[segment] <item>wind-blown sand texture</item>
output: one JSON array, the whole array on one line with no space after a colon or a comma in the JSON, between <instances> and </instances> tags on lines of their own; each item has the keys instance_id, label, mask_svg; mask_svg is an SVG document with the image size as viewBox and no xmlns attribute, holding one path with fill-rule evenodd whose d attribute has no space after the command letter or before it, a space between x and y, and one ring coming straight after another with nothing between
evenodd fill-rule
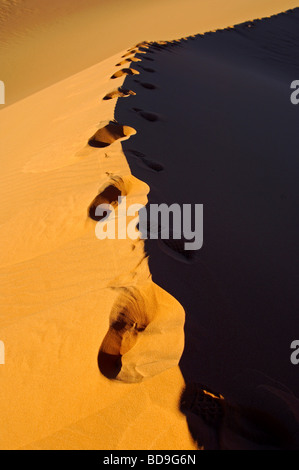
<instances>
[{"instance_id":1,"label":"wind-blown sand texture","mask_svg":"<svg viewBox=\"0 0 299 470\"><path fill-rule=\"evenodd\" d=\"M297 258L298 225L296 216L298 196L297 134L298 110L290 104L290 83L298 74L298 10L211 33L194 35L179 40L143 41L129 46L105 60L1 110L0 117L1 187L1 256L0 339L5 343L5 365L0 366L1 449L213 449L298 448L298 372L289 360L289 346L298 329ZM204 203L204 247L197 252L185 252L182 240L96 239L96 207L100 202L114 207L116 219L123 216L119 196L126 196L127 204L153 202Z\"/></svg>"}]
</instances>

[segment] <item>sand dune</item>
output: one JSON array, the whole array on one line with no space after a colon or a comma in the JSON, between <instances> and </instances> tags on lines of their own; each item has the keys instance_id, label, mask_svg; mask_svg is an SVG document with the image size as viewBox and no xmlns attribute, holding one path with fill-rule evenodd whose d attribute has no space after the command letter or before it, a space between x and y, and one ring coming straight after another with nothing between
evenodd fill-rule
<instances>
[{"instance_id":1,"label":"sand dune","mask_svg":"<svg viewBox=\"0 0 299 470\"><path fill-rule=\"evenodd\" d=\"M20 22L14 13L21 3L1 2L1 20L16 33L7 37L3 63L16 51L15 62L20 72L37 37L36 64L23 82L11 80L11 102L23 98L0 111L1 209L0 241L4 248L0 258L0 338L5 346L5 364L0 366L0 397L1 449L167 449L172 450L223 449L298 449L298 393L297 368L289 362L289 346L297 330L297 207L298 193L297 136L298 112L290 103L290 84L298 72L298 10L228 28L236 22L281 10L281 2L245 2L240 10L234 2L226 2L225 14L204 7L202 23L188 10L195 2L187 0L181 23L164 22L169 6L167 1L143 5L135 17L129 7L113 20L114 31L126 31L125 38L111 34L110 7L103 14L100 35L109 32L110 41L102 41L103 49L97 51L99 23L94 2L67 2L54 12L49 5L40 13L34 0L27 1L19 11L28 19ZM103 203L113 223L122 220L138 229L138 217L124 217L124 204L168 203L204 204L204 245L199 251L185 250L185 238L177 239L171 230L169 239L145 240L140 237L98 240L95 229L102 218L96 210ZM55 59L46 53L53 38L68 37ZM179 2L173 2L173 19L183 15ZM76 59L63 64L76 43ZM149 29L157 11L161 12L155 31ZM86 42L77 40L87 28L91 31ZM55 81L52 85L32 95L27 95ZM68 30L68 36L61 35L61 29Z\"/></svg>"},{"instance_id":2,"label":"sand dune","mask_svg":"<svg viewBox=\"0 0 299 470\"><path fill-rule=\"evenodd\" d=\"M182 0L126 0L125 8L122 0L109 1L105 0L54 0L50 2L37 0L0 0L0 37L1 79L7 84L6 104L9 105L27 96L83 70L116 54L126 48L133 50L132 44L142 45L143 40L172 40L191 35L229 26L251 19L268 16L298 5L296 0L241 0L214 0L212 5L210 1L184 0L182 8ZM119 55L117 63L122 61Z\"/></svg>"},{"instance_id":3,"label":"sand dune","mask_svg":"<svg viewBox=\"0 0 299 470\"><path fill-rule=\"evenodd\" d=\"M6 431L1 440L1 448L9 449L24 448L122 448L164 447L166 442L165 429L172 433L172 448L195 448L185 420L177 408L183 380L177 365L184 346L184 311L176 299L152 282L142 240L98 240L95 234L95 205L100 201L120 209L116 202L118 195L126 196L128 204L137 203L146 204L149 187L132 176L121 148L121 140L135 134L134 128L113 122L115 100L102 100L112 90L114 81L109 78L123 52L116 56L1 111L1 154L6 156L2 166L2 221L0 238L6 247L1 256L1 322L0 335L6 349L6 363L1 369L1 422ZM117 360L117 373L103 365L103 354L113 354ZM85 436L78 442L71 428L75 422ZM108 424L102 425L112 408L115 415L115 424L110 416ZM145 434L141 429L150 414L152 419ZM143 386L142 380L156 376L160 379ZM18 129L18 138L12 140L9 129ZM137 394L143 406L136 408ZM124 414L124 410L131 410L131 418ZM131 432L138 433L138 439L132 439ZM105 375L118 379L112 383ZM119 88L124 78L117 78ZM127 384L123 389L119 385L120 381Z\"/></svg>"}]
</instances>

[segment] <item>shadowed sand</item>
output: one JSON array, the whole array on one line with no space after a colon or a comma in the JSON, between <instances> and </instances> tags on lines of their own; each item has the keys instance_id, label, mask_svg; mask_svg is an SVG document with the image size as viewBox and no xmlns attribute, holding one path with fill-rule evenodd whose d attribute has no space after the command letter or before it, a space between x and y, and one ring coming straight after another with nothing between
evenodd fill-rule
<instances>
[{"instance_id":1,"label":"shadowed sand","mask_svg":"<svg viewBox=\"0 0 299 470\"><path fill-rule=\"evenodd\" d=\"M298 448L298 384L296 367L290 361L290 345L298 328L298 247L299 228L297 214L299 165L297 159L299 111L290 102L290 85L299 72L297 50L299 46L298 26L299 14L296 9L287 13L182 40L178 43L149 44L148 55L154 58L155 73L148 71L146 61L137 53L142 60L135 65L140 72L138 79L127 77L124 85L129 88L137 84L135 97L117 103L116 118L136 128L137 134L122 145L133 174L150 186L149 203L204 204L204 240L202 249L189 255L184 249L183 240L147 240L145 244L154 281L177 298L186 311L186 343L180 366L186 382L186 390L195 382L217 391L211 403L217 409L210 443L196 416L186 413L191 430L197 424L196 439L200 446L211 448ZM223 409L219 394L229 401L228 421L231 425L221 424ZM160 172L151 172L144 164L146 159L154 158L164 169ZM163 120L139 119L144 112L151 116L162 115ZM139 87L153 78L157 87ZM252 403L259 403L256 410L251 409Z\"/></svg>"},{"instance_id":2,"label":"shadowed sand","mask_svg":"<svg viewBox=\"0 0 299 470\"><path fill-rule=\"evenodd\" d=\"M129 126L121 125L115 122L112 122L100 129L89 139L88 143L90 146L99 148L106 147L110 145L117 140L133 135L136 132L135 129Z\"/></svg>"},{"instance_id":3,"label":"shadowed sand","mask_svg":"<svg viewBox=\"0 0 299 470\"><path fill-rule=\"evenodd\" d=\"M116 98L125 97L127 97L136 94L134 91L130 90L124 89L120 87L116 90L114 90L106 94L103 98L103 100L108 100Z\"/></svg>"},{"instance_id":4,"label":"shadowed sand","mask_svg":"<svg viewBox=\"0 0 299 470\"><path fill-rule=\"evenodd\" d=\"M155 41L158 38L169 40L212 29L221 28L254 18L267 16L288 8L297 6L296 0L243 0L240 4L240 0L215 0L212 7L210 3L196 0L185 0L182 8L182 0L142 0L127 0L125 8L122 8L121 0L59 0L49 2L38 0L0 0L0 33L1 79L10 85L5 101L9 105L27 96L83 70L110 57L125 48L130 48L129 55L138 47L142 47L144 38ZM130 46L134 43L139 43L134 49ZM119 55L115 63L120 63L121 57ZM74 44L77 51L74 55ZM34 65L32 52L34 50Z\"/></svg>"},{"instance_id":5,"label":"shadowed sand","mask_svg":"<svg viewBox=\"0 0 299 470\"><path fill-rule=\"evenodd\" d=\"M121 360L123 355L130 351L136 343L140 334L144 332L149 323L153 320L156 311L155 298L153 297L147 305L139 290L135 288L130 289L123 289L123 291L117 299L110 316L110 324L109 329L103 341L99 352L98 361L101 372L109 378L116 378L120 372L122 365Z\"/></svg>"},{"instance_id":6,"label":"shadowed sand","mask_svg":"<svg viewBox=\"0 0 299 470\"><path fill-rule=\"evenodd\" d=\"M102 219L105 216L103 215L100 216L96 215L96 210L99 205L109 205L115 208L118 203L118 198L124 195L120 189L114 184L110 184L102 191L98 194L92 202L88 209L88 214L91 219L98 221ZM109 209L106 210L109 212Z\"/></svg>"}]
</instances>

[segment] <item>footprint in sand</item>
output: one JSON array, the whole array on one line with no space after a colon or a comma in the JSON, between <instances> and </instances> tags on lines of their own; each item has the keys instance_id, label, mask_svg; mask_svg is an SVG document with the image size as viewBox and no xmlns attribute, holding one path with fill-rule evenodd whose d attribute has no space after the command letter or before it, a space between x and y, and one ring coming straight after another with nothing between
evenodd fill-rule
<instances>
[{"instance_id":1,"label":"footprint in sand","mask_svg":"<svg viewBox=\"0 0 299 470\"><path fill-rule=\"evenodd\" d=\"M142 161L142 163L150 169L156 172L160 172L164 170L164 166L159 163L147 158L143 158Z\"/></svg>"},{"instance_id":2,"label":"footprint in sand","mask_svg":"<svg viewBox=\"0 0 299 470\"><path fill-rule=\"evenodd\" d=\"M197 441L198 445L206 450L252 450L275 449L280 450L289 448L290 444L292 440L284 425L274 418L266 413L260 410L248 407L243 407L227 402L222 395L211 391L202 386L201 384L194 383L192 384L187 384L186 388L182 395L180 409L187 417L189 428L194 439Z\"/></svg>"},{"instance_id":3,"label":"footprint in sand","mask_svg":"<svg viewBox=\"0 0 299 470\"><path fill-rule=\"evenodd\" d=\"M104 127L100 129L89 139L88 144L92 147L102 148L110 145L114 142L120 139L123 139L132 135L136 134L136 130L129 126L124 126L112 121Z\"/></svg>"},{"instance_id":4,"label":"footprint in sand","mask_svg":"<svg viewBox=\"0 0 299 470\"><path fill-rule=\"evenodd\" d=\"M121 178L115 178L115 180L105 187L95 198L90 205L88 209L88 216L95 221L99 221L111 213L111 209L107 206L107 210L104 214L98 215L96 214L96 210L99 205L108 205L115 209L118 204L118 197L126 195L126 190L125 192L124 184Z\"/></svg>"},{"instance_id":5,"label":"footprint in sand","mask_svg":"<svg viewBox=\"0 0 299 470\"><path fill-rule=\"evenodd\" d=\"M151 53L150 47L152 46L149 45L142 45L138 47L138 49L137 53Z\"/></svg>"},{"instance_id":6,"label":"footprint in sand","mask_svg":"<svg viewBox=\"0 0 299 470\"><path fill-rule=\"evenodd\" d=\"M153 312L149 312L145 305L144 300L140 292L137 288L124 288L122 292L117 299L113 307L111 312L108 331L102 342L98 356L98 365L100 370L103 375L110 379L116 379L122 367L122 357L133 348L137 341L151 321L153 317Z\"/></svg>"},{"instance_id":7,"label":"footprint in sand","mask_svg":"<svg viewBox=\"0 0 299 470\"><path fill-rule=\"evenodd\" d=\"M139 161L148 168L156 172L160 172L164 170L164 166L161 164L153 160L149 159L142 153L138 151L134 150L129 150L129 151L134 157L138 158Z\"/></svg>"},{"instance_id":8,"label":"footprint in sand","mask_svg":"<svg viewBox=\"0 0 299 470\"><path fill-rule=\"evenodd\" d=\"M185 250L185 244L191 241L186 239L182 235L176 240L170 230L169 238L162 238L158 240L159 247L168 255L179 261L187 263L192 263L197 260L198 256L198 251L194 250Z\"/></svg>"},{"instance_id":9,"label":"footprint in sand","mask_svg":"<svg viewBox=\"0 0 299 470\"><path fill-rule=\"evenodd\" d=\"M192 383L186 386L186 388L181 398L181 408L186 411L190 411L195 414L201 417L202 419L207 425L217 427L221 424L224 414L224 397L217 393L213 392L206 388L203 388L201 384Z\"/></svg>"},{"instance_id":10,"label":"footprint in sand","mask_svg":"<svg viewBox=\"0 0 299 470\"><path fill-rule=\"evenodd\" d=\"M145 71L150 73L154 73L156 72L153 68L147 67L146 67L139 65L139 67L143 69Z\"/></svg>"},{"instance_id":11,"label":"footprint in sand","mask_svg":"<svg viewBox=\"0 0 299 470\"><path fill-rule=\"evenodd\" d=\"M133 154L133 155L137 157L142 158L146 157L146 155L139 151L134 149L129 149L128 151Z\"/></svg>"},{"instance_id":12,"label":"footprint in sand","mask_svg":"<svg viewBox=\"0 0 299 470\"><path fill-rule=\"evenodd\" d=\"M104 96L103 100L108 100L121 97L126 97L134 95L136 95L136 93L134 91L120 87L117 89L112 91Z\"/></svg>"},{"instance_id":13,"label":"footprint in sand","mask_svg":"<svg viewBox=\"0 0 299 470\"><path fill-rule=\"evenodd\" d=\"M146 61L154 62L154 59L150 57L145 56L141 59L144 60L148 60Z\"/></svg>"},{"instance_id":14,"label":"footprint in sand","mask_svg":"<svg viewBox=\"0 0 299 470\"><path fill-rule=\"evenodd\" d=\"M142 109L133 107L132 110L133 110L141 116L141 117L150 122L155 122L161 120L158 114L153 113L144 111Z\"/></svg>"},{"instance_id":15,"label":"footprint in sand","mask_svg":"<svg viewBox=\"0 0 299 470\"><path fill-rule=\"evenodd\" d=\"M148 51L146 50L147 49L143 50L144 46L143 46L139 48L136 48L128 50L129 51L120 57L124 58L132 57L136 54L144 54Z\"/></svg>"},{"instance_id":16,"label":"footprint in sand","mask_svg":"<svg viewBox=\"0 0 299 470\"><path fill-rule=\"evenodd\" d=\"M136 57L129 57L131 58L127 58L116 64L116 66L121 66L127 64L131 62L139 62L142 60Z\"/></svg>"},{"instance_id":17,"label":"footprint in sand","mask_svg":"<svg viewBox=\"0 0 299 470\"><path fill-rule=\"evenodd\" d=\"M121 56L123 58L130 57L128 56L133 55L139 50L135 48L136 49L130 49L128 52Z\"/></svg>"},{"instance_id":18,"label":"footprint in sand","mask_svg":"<svg viewBox=\"0 0 299 470\"><path fill-rule=\"evenodd\" d=\"M130 68L124 68L114 73L110 78L113 79L119 78L125 75L135 75L140 73L140 72L134 69Z\"/></svg>"},{"instance_id":19,"label":"footprint in sand","mask_svg":"<svg viewBox=\"0 0 299 470\"><path fill-rule=\"evenodd\" d=\"M138 85L142 86L144 88L150 90L154 90L158 88L154 85L150 83L146 82L141 82L140 80L136 79L134 79L134 82L138 83Z\"/></svg>"}]
</instances>

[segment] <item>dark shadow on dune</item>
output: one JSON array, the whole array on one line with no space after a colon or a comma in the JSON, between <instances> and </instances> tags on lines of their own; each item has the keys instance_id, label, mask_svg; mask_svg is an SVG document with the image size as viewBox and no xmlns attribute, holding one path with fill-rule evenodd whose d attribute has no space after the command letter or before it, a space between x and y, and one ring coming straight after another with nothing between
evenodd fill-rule
<instances>
[{"instance_id":1,"label":"dark shadow on dune","mask_svg":"<svg viewBox=\"0 0 299 470\"><path fill-rule=\"evenodd\" d=\"M88 145L92 147L99 148L104 148L110 145L117 140L129 136L136 131L129 126L125 126L113 121L112 121L102 128L98 129L94 135L88 140Z\"/></svg>"},{"instance_id":2,"label":"dark shadow on dune","mask_svg":"<svg viewBox=\"0 0 299 470\"><path fill-rule=\"evenodd\" d=\"M152 45L136 56L142 60L133 65L140 73L138 78L127 76L123 85L137 94L125 100L118 100L114 118L135 128L138 133L121 144L133 175L150 185L149 203L204 204L204 245L192 259L183 260L182 243L164 242L150 239L144 241L153 280L181 303L186 312L185 349L179 365L186 383L186 394L193 383L201 383L224 396L233 412L233 423L228 426L229 430L225 444L221 444L219 435L212 434L210 448L256 448L256 438L242 441L242 419L246 414L247 427L260 428L256 423L266 407L267 398L256 412L249 412L256 393L270 377L277 385L281 384L298 397L298 371L290 361L290 344L298 333L299 281L298 220L299 182L299 108L290 103L290 83L299 77L299 9L286 13L178 42ZM288 447L278 431L272 433L266 423L257 439L261 447ZM206 433L201 428L201 417L184 408L182 398L182 409L187 416L191 432ZM138 112L132 112L133 107L148 113L163 115L163 120L152 122L140 118ZM164 171L154 172L144 164L143 159L156 161ZM287 436L288 416L280 417L282 436ZM152 59L154 74L146 66L146 57ZM260 371L248 385L251 370ZM275 420L275 406L266 411Z\"/></svg>"},{"instance_id":3,"label":"dark shadow on dune","mask_svg":"<svg viewBox=\"0 0 299 470\"><path fill-rule=\"evenodd\" d=\"M267 413L252 407L241 407L228 402L219 394L207 389L200 384L190 383L187 386L182 395L180 408L187 418L191 435L199 447L208 450L264 450L266 449L277 450L283 449L290 450L294 449L294 440L286 427L271 415Z\"/></svg>"},{"instance_id":4,"label":"dark shadow on dune","mask_svg":"<svg viewBox=\"0 0 299 470\"><path fill-rule=\"evenodd\" d=\"M106 217L108 213L112 213L107 206L107 212L102 214L98 215L96 211L99 205L109 205L115 206L118 202L118 198L122 196L121 190L114 185L108 185L101 193L97 195L90 205L88 209L88 214L90 218L96 221L99 221Z\"/></svg>"}]
</instances>

